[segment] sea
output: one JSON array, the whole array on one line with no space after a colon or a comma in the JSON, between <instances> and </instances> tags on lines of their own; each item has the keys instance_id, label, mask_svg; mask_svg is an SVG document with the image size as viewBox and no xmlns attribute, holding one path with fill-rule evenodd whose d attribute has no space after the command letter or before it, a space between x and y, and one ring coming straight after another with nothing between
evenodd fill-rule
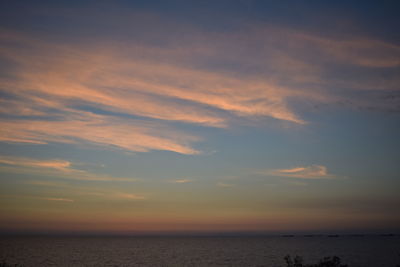
<instances>
[{"instance_id":1,"label":"sea","mask_svg":"<svg viewBox=\"0 0 400 267\"><path fill-rule=\"evenodd\" d=\"M338 256L343 264L353 267L395 267L400 266L400 235L379 235L315 236L310 235L306 236L179 236L118 237L82 236L6 236L0 237L0 266L62 266L260 266L283 267L287 266L284 259L285 255L298 255L302 257L305 264L317 263L321 258L329 256Z\"/></svg>"}]
</instances>

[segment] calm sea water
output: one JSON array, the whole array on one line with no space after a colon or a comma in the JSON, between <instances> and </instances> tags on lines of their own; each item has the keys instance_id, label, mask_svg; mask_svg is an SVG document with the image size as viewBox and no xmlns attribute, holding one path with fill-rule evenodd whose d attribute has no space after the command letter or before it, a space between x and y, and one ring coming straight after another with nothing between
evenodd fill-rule
<instances>
[{"instance_id":1,"label":"calm sea water","mask_svg":"<svg viewBox=\"0 0 400 267\"><path fill-rule=\"evenodd\" d=\"M396 264L400 264L400 236L344 236L334 237L318 236L310 237L297 236L293 237L0 237L0 261L5 259L8 264L20 264L26 266L273 266L286 266L283 257L288 254L295 255L301 255L306 263L314 263L322 257L337 255L350 267L396 267Z\"/></svg>"}]
</instances>

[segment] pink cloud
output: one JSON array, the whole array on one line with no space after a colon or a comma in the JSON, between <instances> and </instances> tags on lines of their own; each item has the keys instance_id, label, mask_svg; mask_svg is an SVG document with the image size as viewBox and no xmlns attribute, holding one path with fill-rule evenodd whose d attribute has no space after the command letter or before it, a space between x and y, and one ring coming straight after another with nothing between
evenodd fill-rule
<instances>
[{"instance_id":1,"label":"pink cloud","mask_svg":"<svg viewBox=\"0 0 400 267\"><path fill-rule=\"evenodd\" d=\"M0 164L4 165L0 167L1 170L6 171L24 173L38 173L42 175L54 177L58 177L77 180L100 181L133 181L138 180L133 178L114 177L103 175L95 174L88 171L77 169L73 167L71 162L63 160L53 159L55 160L41 160L29 158L0 156ZM47 185L55 184L51 183Z\"/></svg>"},{"instance_id":2,"label":"pink cloud","mask_svg":"<svg viewBox=\"0 0 400 267\"><path fill-rule=\"evenodd\" d=\"M57 120L32 119L0 121L0 141L43 144L49 142L78 143L87 142L105 147L113 147L130 151L145 152L153 150L163 150L186 154L199 154L192 144L200 138L164 126L172 121L211 127L228 128L241 120L255 120L261 118L273 118L279 121L302 125L308 123L295 110L291 104L292 100L309 101L313 103L349 103L348 95L339 94L328 88L339 86L350 90L385 88L396 88L396 80L389 78L382 82L372 75L368 80L325 79L323 75L332 71L326 62L371 67L395 67L399 65L400 48L392 44L366 38L340 40L288 29L263 25L255 29L221 34L209 33L199 36L196 30L184 40L177 41L171 40L175 45L159 47L135 43L125 46L117 42L104 41L100 44L79 44L67 46L43 41L15 32L0 31L0 56L14 63L16 67L9 71L12 75L0 77L0 87L14 98L0 100L0 114L7 116L56 116ZM377 102L367 97L362 100L352 101L350 106L385 108L397 107L397 101ZM126 115L139 116L145 120L121 119L117 115L101 116L78 110L78 105ZM238 66L239 71L201 67L205 59ZM143 123L147 119L157 120L161 123L148 124ZM257 73L246 73L245 68L256 69Z\"/></svg>"},{"instance_id":3,"label":"pink cloud","mask_svg":"<svg viewBox=\"0 0 400 267\"><path fill-rule=\"evenodd\" d=\"M335 176L331 174L329 174L326 167L321 165L310 165L312 166L296 167L287 169L283 169L267 170L259 172L261 174L272 176L277 176L293 178L310 179L320 179L335 178Z\"/></svg>"}]
</instances>

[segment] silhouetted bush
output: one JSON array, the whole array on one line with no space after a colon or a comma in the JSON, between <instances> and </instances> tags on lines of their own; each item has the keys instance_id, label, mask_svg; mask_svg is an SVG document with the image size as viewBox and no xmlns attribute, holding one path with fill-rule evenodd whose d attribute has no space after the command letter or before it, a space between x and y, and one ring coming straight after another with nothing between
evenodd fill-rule
<instances>
[{"instance_id":1,"label":"silhouetted bush","mask_svg":"<svg viewBox=\"0 0 400 267\"><path fill-rule=\"evenodd\" d=\"M336 256L330 257L325 257L322 259L316 264L303 264L303 259L299 256L296 255L292 261L292 259L290 255L288 255L284 257L285 262L286 260L287 267L348 267L348 265L342 264L340 258Z\"/></svg>"},{"instance_id":2,"label":"silhouetted bush","mask_svg":"<svg viewBox=\"0 0 400 267\"><path fill-rule=\"evenodd\" d=\"M0 263L0 267L23 267L23 265L15 264L9 264L4 261L4 260Z\"/></svg>"}]
</instances>

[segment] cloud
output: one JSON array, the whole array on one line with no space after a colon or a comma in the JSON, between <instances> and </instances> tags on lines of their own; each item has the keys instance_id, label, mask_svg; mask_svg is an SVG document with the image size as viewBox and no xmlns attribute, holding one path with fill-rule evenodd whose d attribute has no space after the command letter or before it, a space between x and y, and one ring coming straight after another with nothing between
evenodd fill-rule
<instances>
[{"instance_id":1,"label":"cloud","mask_svg":"<svg viewBox=\"0 0 400 267\"><path fill-rule=\"evenodd\" d=\"M281 169L269 170L258 172L260 174L271 176L276 176L293 178L308 179L324 179L335 178L335 176L331 174L329 174L326 167L321 165L310 165L312 166L297 167L286 169Z\"/></svg>"},{"instance_id":2,"label":"cloud","mask_svg":"<svg viewBox=\"0 0 400 267\"><path fill-rule=\"evenodd\" d=\"M85 198L89 196L90 197L98 198L108 200L143 200L147 199L144 195L140 194L136 194L116 191L112 190L107 190L88 188L76 188L71 186L69 187L65 187L71 189L77 194L85 196Z\"/></svg>"},{"instance_id":3,"label":"cloud","mask_svg":"<svg viewBox=\"0 0 400 267\"><path fill-rule=\"evenodd\" d=\"M355 36L352 38L331 38L299 31L293 31L288 29L282 33L297 42L295 42L290 44L294 51L302 51L302 55L307 55L311 50L318 54L323 56L324 60L337 61L344 63L365 67L388 68L396 67L400 66L400 46L379 40L372 39L365 36Z\"/></svg>"},{"instance_id":4,"label":"cloud","mask_svg":"<svg viewBox=\"0 0 400 267\"><path fill-rule=\"evenodd\" d=\"M194 180L188 179L178 179L169 181L171 183L177 183L179 184L192 182Z\"/></svg>"},{"instance_id":5,"label":"cloud","mask_svg":"<svg viewBox=\"0 0 400 267\"><path fill-rule=\"evenodd\" d=\"M14 165L27 167L40 168L46 168L55 169L60 171L67 172L71 171L70 167L71 165L72 164L68 161L62 160L38 160L26 158L6 157L4 157L0 156L0 162L1 164Z\"/></svg>"},{"instance_id":6,"label":"cloud","mask_svg":"<svg viewBox=\"0 0 400 267\"><path fill-rule=\"evenodd\" d=\"M294 102L328 103L333 104L345 103L350 107L397 111L399 106L397 68L400 63L400 46L365 36L350 38L335 38L268 25L260 25L251 28L245 25L234 31L219 33L204 32L191 26L184 26L154 15L149 26L152 31L137 28L131 29L143 35L141 42L131 40L115 41L106 36L95 42L79 40L68 45L53 40L7 30L0 30L0 59L14 67L6 68L0 79L0 141L37 144L53 142L69 143L78 145L83 142L137 152L162 150L185 154L200 154L192 145L201 138L176 130L184 124L228 129L241 121L268 118L303 126L308 122L296 111ZM188 33L184 38L166 35L157 26L167 23L172 28L176 26ZM158 45L148 39L147 32L152 32L151 36L161 34L165 40ZM381 95L365 93L355 99L354 94L360 91L388 91ZM396 95L388 99L385 94ZM138 16L137 20L149 18Z\"/></svg>"},{"instance_id":7,"label":"cloud","mask_svg":"<svg viewBox=\"0 0 400 267\"><path fill-rule=\"evenodd\" d=\"M38 186L55 187L66 187L67 185L66 183L50 181L39 181L33 180L35 181L26 181L25 184L33 185Z\"/></svg>"},{"instance_id":8,"label":"cloud","mask_svg":"<svg viewBox=\"0 0 400 267\"><path fill-rule=\"evenodd\" d=\"M17 120L12 121L4 120L0 122L3 128L0 132L0 141L7 142L43 143L54 142L77 144L86 142L111 148L117 148L130 151L146 152L152 150L165 150L185 154L198 154L199 152L186 144L197 140L199 138L173 130L160 124L130 119L123 120L107 116L95 115L87 113L81 113L85 115L75 116L59 121Z\"/></svg>"},{"instance_id":9,"label":"cloud","mask_svg":"<svg viewBox=\"0 0 400 267\"><path fill-rule=\"evenodd\" d=\"M41 198L37 198L39 199L51 201L55 201L68 202L73 202L75 201L71 199L61 198L56 198L48 197L45 197Z\"/></svg>"},{"instance_id":10,"label":"cloud","mask_svg":"<svg viewBox=\"0 0 400 267\"><path fill-rule=\"evenodd\" d=\"M218 187L234 187L235 185L236 184L231 184L219 182L217 184Z\"/></svg>"},{"instance_id":11,"label":"cloud","mask_svg":"<svg viewBox=\"0 0 400 267\"><path fill-rule=\"evenodd\" d=\"M67 193L69 192L73 194L98 197L106 199L129 200L143 200L147 199L143 194L131 193L122 192L111 189L98 188L94 187L89 187L79 186L79 187L65 183L44 181L39 181L35 180L33 181L26 181L25 184L48 187L58 187L63 188L63 191Z\"/></svg>"},{"instance_id":12,"label":"cloud","mask_svg":"<svg viewBox=\"0 0 400 267\"><path fill-rule=\"evenodd\" d=\"M31 174L33 173L37 173L42 175L59 177L62 178L79 180L98 181L136 181L137 179L132 178L114 177L92 173L88 171L73 168L72 163L68 161L62 160L40 160L28 158L16 157L12 157L0 156L0 169L4 171L8 171L25 173L26 172ZM51 185L53 183L47 183L47 185Z\"/></svg>"},{"instance_id":13,"label":"cloud","mask_svg":"<svg viewBox=\"0 0 400 267\"><path fill-rule=\"evenodd\" d=\"M43 197L24 195L1 195L0 197L5 198L10 198L27 199L33 199L49 201L62 202L74 202L74 200L73 199L56 197Z\"/></svg>"},{"instance_id":14,"label":"cloud","mask_svg":"<svg viewBox=\"0 0 400 267\"><path fill-rule=\"evenodd\" d=\"M52 46L46 43L41 45L47 47L52 53L37 51L36 44L24 54L12 48L5 49L4 56L19 63L20 70L15 73L19 81L2 81L2 86L13 87L15 93L25 96L31 97L38 94L47 98L51 98L53 102L63 100L83 101L107 109L147 117L165 120L180 121L217 127L226 127L226 117L217 110L230 112L240 116L268 116L279 119L300 123L303 122L286 107L285 94L284 89L270 82L251 79L238 79L234 76L203 69L191 68L167 61L157 60L158 49L150 47L142 47L132 44L133 48L120 50L117 43L107 47L91 47L89 51L83 47L77 47L72 51L56 45ZM179 54L167 47L161 54L169 53L179 61ZM39 54L32 53L31 49L35 50ZM213 111L207 107L212 107L217 109ZM188 102L180 102L175 100L183 100ZM41 63L37 64L39 57ZM57 53L56 59L53 54Z\"/></svg>"},{"instance_id":15,"label":"cloud","mask_svg":"<svg viewBox=\"0 0 400 267\"><path fill-rule=\"evenodd\" d=\"M141 195L128 193L117 192L112 194L111 193L111 197L122 199L133 200L144 200L145 198L145 197Z\"/></svg>"},{"instance_id":16,"label":"cloud","mask_svg":"<svg viewBox=\"0 0 400 267\"><path fill-rule=\"evenodd\" d=\"M175 120L218 127L226 126L226 117L217 110L231 112L241 116L252 116L256 115L273 117L279 119L302 123L286 106L285 93L283 89L271 82L251 79L246 80L238 79L233 75L180 65L183 54L167 47L163 49L147 46L143 46L133 43L130 49L121 49L118 44L111 44L107 47L101 46L94 46L89 49L82 47L69 47L48 43L41 43L36 40L31 40L27 37L15 37L14 41L18 43L23 39L25 44L32 46L24 49L5 46L3 50L3 57L13 61L19 65L18 70L13 73L19 81L3 79L1 84L6 87L12 87L17 94L30 97L40 94L52 102L62 100L80 100L109 109L131 114L166 120ZM172 56L167 60L158 60L168 54ZM3 33L3 39L10 40L10 35ZM187 56L191 54L190 49L197 49L188 47ZM174 101L184 99L187 103ZM215 107L215 112L206 107Z\"/></svg>"}]
</instances>

